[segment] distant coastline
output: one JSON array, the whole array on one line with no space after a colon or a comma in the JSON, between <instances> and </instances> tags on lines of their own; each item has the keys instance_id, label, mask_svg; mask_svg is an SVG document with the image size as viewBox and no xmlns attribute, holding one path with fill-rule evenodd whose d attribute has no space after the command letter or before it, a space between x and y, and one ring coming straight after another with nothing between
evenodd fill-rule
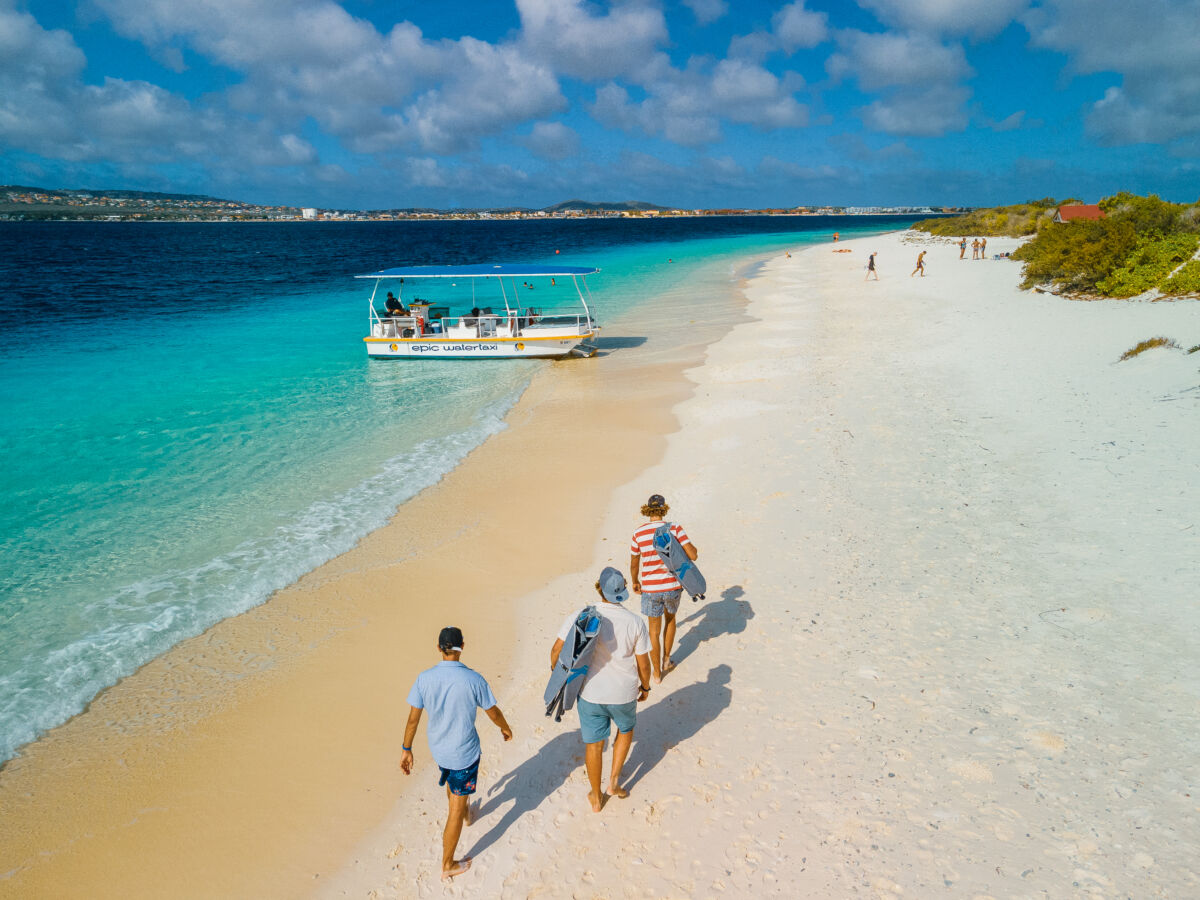
<instances>
[{"instance_id":1,"label":"distant coastline","mask_svg":"<svg viewBox=\"0 0 1200 900\"><path fill-rule=\"evenodd\" d=\"M621 218L687 218L717 216L783 216L932 215L962 213L967 208L928 206L855 207L851 206L799 206L783 208L696 208L664 207L640 201L596 202L573 200L538 209L507 207L502 208L357 210L263 205L197 195L118 190L63 190L8 185L0 186L0 221L179 222L287 222L519 220Z\"/></svg>"}]
</instances>

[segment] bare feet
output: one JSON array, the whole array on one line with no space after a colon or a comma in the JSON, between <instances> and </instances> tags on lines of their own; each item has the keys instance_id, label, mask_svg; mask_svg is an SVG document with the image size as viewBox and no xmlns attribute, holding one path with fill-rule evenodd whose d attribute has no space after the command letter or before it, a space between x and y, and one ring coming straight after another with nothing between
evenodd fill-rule
<instances>
[{"instance_id":1,"label":"bare feet","mask_svg":"<svg viewBox=\"0 0 1200 900\"><path fill-rule=\"evenodd\" d=\"M471 867L472 860L468 857L458 861L454 861L451 867L443 870L441 877L443 881L449 881L455 877L464 873Z\"/></svg>"},{"instance_id":2,"label":"bare feet","mask_svg":"<svg viewBox=\"0 0 1200 900\"><path fill-rule=\"evenodd\" d=\"M623 799L629 796L629 791L617 785L609 784L608 792L611 796Z\"/></svg>"},{"instance_id":3,"label":"bare feet","mask_svg":"<svg viewBox=\"0 0 1200 900\"><path fill-rule=\"evenodd\" d=\"M653 683L657 685L662 683L662 675L656 672L652 675Z\"/></svg>"},{"instance_id":4,"label":"bare feet","mask_svg":"<svg viewBox=\"0 0 1200 900\"><path fill-rule=\"evenodd\" d=\"M662 669L662 673L664 676L674 670L676 666L672 659L668 658L664 663Z\"/></svg>"},{"instance_id":5,"label":"bare feet","mask_svg":"<svg viewBox=\"0 0 1200 900\"><path fill-rule=\"evenodd\" d=\"M471 826L476 820L478 813L477 803L469 801L466 808L464 819L465 826Z\"/></svg>"},{"instance_id":6,"label":"bare feet","mask_svg":"<svg viewBox=\"0 0 1200 900\"><path fill-rule=\"evenodd\" d=\"M588 800L593 812L598 813L602 810L605 800L604 795L597 796L594 792L589 791L587 795Z\"/></svg>"}]
</instances>

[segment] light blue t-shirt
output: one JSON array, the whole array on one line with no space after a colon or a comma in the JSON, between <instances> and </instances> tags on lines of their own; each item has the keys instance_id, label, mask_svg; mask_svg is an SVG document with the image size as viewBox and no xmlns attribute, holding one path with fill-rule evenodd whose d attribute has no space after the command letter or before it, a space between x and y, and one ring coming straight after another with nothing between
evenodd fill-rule
<instances>
[{"instance_id":1,"label":"light blue t-shirt","mask_svg":"<svg viewBox=\"0 0 1200 900\"><path fill-rule=\"evenodd\" d=\"M481 752L479 737L475 727L476 708L488 709L498 704L484 677L460 662L445 660L419 674L408 696L408 703L413 707L426 710L428 714L427 739L434 761L442 768L456 770L466 769L480 758Z\"/></svg>"}]
</instances>

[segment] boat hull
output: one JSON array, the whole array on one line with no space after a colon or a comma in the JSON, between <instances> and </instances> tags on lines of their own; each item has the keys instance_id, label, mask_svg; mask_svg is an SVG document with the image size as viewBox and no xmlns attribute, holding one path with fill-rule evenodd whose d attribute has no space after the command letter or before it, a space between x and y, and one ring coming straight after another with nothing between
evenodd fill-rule
<instances>
[{"instance_id":1,"label":"boat hull","mask_svg":"<svg viewBox=\"0 0 1200 900\"><path fill-rule=\"evenodd\" d=\"M593 333L524 338L491 338L471 339L428 336L417 338L364 338L369 358L423 358L428 359L497 358L560 358L570 355L575 348L592 337Z\"/></svg>"}]
</instances>

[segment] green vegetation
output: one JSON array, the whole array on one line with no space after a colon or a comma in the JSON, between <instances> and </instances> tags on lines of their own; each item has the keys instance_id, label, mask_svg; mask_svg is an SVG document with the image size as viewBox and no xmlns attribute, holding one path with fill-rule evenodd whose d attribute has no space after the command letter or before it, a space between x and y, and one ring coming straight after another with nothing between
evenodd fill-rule
<instances>
[{"instance_id":1,"label":"green vegetation","mask_svg":"<svg viewBox=\"0 0 1200 900\"><path fill-rule=\"evenodd\" d=\"M1048 197L1012 206L978 209L957 217L927 219L914 223L911 227L934 235L954 237L969 236L996 236L1019 237L1033 234L1040 226L1041 220L1051 220L1060 203Z\"/></svg>"},{"instance_id":2,"label":"green vegetation","mask_svg":"<svg viewBox=\"0 0 1200 900\"><path fill-rule=\"evenodd\" d=\"M1126 352L1121 356L1119 361L1124 361L1137 356L1147 350L1160 347L1165 347L1178 349L1179 345L1173 340L1163 337L1156 337L1142 341Z\"/></svg>"},{"instance_id":3,"label":"green vegetation","mask_svg":"<svg viewBox=\"0 0 1200 900\"><path fill-rule=\"evenodd\" d=\"M1163 293L1169 295L1194 294L1200 294L1200 260L1191 260L1176 272L1161 285Z\"/></svg>"},{"instance_id":4,"label":"green vegetation","mask_svg":"<svg viewBox=\"0 0 1200 900\"><path fill-rule=\"evenodd\" d=\"M1099 202L1106 218L1055 223L1053 217L1060 206L1080 203L1074 199L1059 201L1049 197L1012 206L975 210L963 216L922 220L911 227L939 236L956 237L1000 236L1032 238L1012 254L1025 264L1023 288L1048 285L1057 291L1101 297L1129 298L1157 288L1164 296L1200 295L1200 259L1193 258L1200 246L1200 204L1175 204L1153 195L1144 197L1123 191Z\"/></svg>"},{"instance_id":5,"label":"green vegetation","mask_svg":"<svg viewBox=\"0 0 1200 900\"><path fill-rule=\"evenodd\" d=\"M1143 197L1124 192L1104 199L1099 203L1107 218L1063 223L1041 222L1035 236L1012 255L1025 263L1023 286L1050 285L1056 290L1105 297L1131 297L1156 288L1169 295L1200 294L1200 261L1191 259L1200 245L1200 204L1189 205L1170 203L1155 196Z\"/></svg>"},{"instance_id":6,"label":"green vegetation","mask_svg":"<svg viewBox=\"0 0 1200 900\"><path fill-rule=\"evenodd\" d=\"M1147 291L1157 286L1171 275L1172 271L1191 258L1200 243L1200 234L1177 233L1161 237L1155 236L1155 231L1141 237L1134 248L1116 268L1096 285L1101 294L1121 298L1130 297Z\"/></svg>"}]
</instances>

